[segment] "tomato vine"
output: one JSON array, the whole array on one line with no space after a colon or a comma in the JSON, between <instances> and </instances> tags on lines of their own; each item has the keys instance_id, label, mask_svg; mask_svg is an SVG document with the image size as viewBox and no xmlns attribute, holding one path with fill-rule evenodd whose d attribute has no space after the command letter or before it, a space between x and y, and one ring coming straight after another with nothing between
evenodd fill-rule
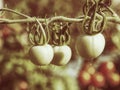
<instances>
[{"instance_id":1,"label":"tomato vine","mask_svg":"<svg viewBox=\"0 0 120 90\"><path fill-rule=\"evenodd\" d=\"M86 0L86 2L83 7L83 14L85 15L81 15L79 16L74 18L70 18L62 16L57 16L46 18L41 18L33 17L26 15L22 13L8 8L4 8L0 9L1 15L4 15L5 12L8 12L19 15L23 17L22 19L9 19L5 17L1 18L0 19L0 24L4 24L21 23L25 23L27 24L27 28L29 40L32 43L30 44L37 45L35 46L41 45L41 46L49 43L50 39L52 41L51 44L55 46L57 46L68 45L70 41L70 28L71 24L76 23L82 23L82 30L83 30L85 34L90 35L95 35L101 33L104 29L105 26L107 22L119 23L120 25L120 19L118 15L112 10L110 6L111 6L111 0ZM94 44L94 41L91 41L86 44L90 43ZM89 52L90 49L87 49L89 50L84 53L86 54L85 57L87 54L86 52ZM94 45L91 45L92 47L91 47L93 51L93 49ZM81 46L83 46L82 43ZM100 54L102 52L101 50ZM102 51L104 48L103 46L103 48ZM94 49L96 50L95 47Z\"/></svg>"}]
</instances>

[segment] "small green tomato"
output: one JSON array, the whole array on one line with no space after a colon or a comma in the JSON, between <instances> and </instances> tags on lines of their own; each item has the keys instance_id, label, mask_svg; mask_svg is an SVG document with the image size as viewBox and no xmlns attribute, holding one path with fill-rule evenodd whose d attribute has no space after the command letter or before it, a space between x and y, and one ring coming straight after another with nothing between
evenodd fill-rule
<instances>
[{"instance_id":1,"label":"small green tomato","mask_svg":"<svg viewBox=\"0 0 120 90\"><path fill-rule=\"evenodd\" d=\"M76 43L76 47L75 45L76 50L81 57L88 59L92 59L97 57L103 52L105 45L105 39L103 35L99 33L100 34L92 35L82 35L78 37Z\"/></svg>"},{"instance_id":2,"label":"small green tomato","mask_svg":"<svg viewBox=\"0 0 120 90\"><path fill-rule=\"evenodd\" d=\"M50 44L46 44L42 46L35 46L31 47L29 53L31 58L31 62L35 64L36 65L46 65L50 64L51 60L52 61L54 54L52 46L48 45Z\"/></svg>"},{"instance_id":3,"label":"small green tomato","mask_svg":"<svg viewBox=\"0 0 120 90\"><path fill-rule=\"evenodd\" d=\"M56 46L52 49L54 49L54 57L52 61L52 64L59 65L59 66L66 65L70 60L72 55L71 48L69 46L65 45L61 46Z\"/></svg>"}]
</instances>

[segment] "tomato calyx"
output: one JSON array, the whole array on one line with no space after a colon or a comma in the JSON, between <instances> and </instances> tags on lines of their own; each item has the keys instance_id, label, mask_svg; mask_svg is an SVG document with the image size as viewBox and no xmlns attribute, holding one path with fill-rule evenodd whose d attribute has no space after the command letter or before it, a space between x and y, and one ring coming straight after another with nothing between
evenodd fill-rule
<instances>
[{"instance_id":1,"label":"tomato calyx","mask_svg":"<svg viewBox=\"0 0 120 90\"><path fill-rule=\"evenodd\" d=\"M52 24L50 24L50 27L49 25L51 32L52 43L57 46L66 45L70 42L70 35L69 24L68 23L58 22L57 21Z\"/></svg>"},{"instance_id":2,"label":"tomato calyx","mask_svg":"<svg viewBox=\"0 0 120 90\"><path fill-rule=\"evenodd\" d=\"M29 24L28 28L29 27L28 33L28 37L31 44L36 45L44 45L48 43L50 38L50 33L48 29L48 25L46 22L45 25L40 23L38 19L35 18L36 22L35 24L30 27L29 23L28 26Z\"/></svg>"}]
</instances>

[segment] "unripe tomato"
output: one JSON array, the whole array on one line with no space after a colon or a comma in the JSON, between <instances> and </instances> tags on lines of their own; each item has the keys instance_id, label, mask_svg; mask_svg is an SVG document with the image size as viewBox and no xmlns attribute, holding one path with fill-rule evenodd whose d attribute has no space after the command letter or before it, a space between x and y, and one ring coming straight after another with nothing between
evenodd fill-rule
<instances>
[{"instance_id":1,"label":"unripe tomato","mask_svg":"<svg viewBox=\"0 0 120 90\"><path fill-rule=\"evenodd\" d=\"M46 65L50 64L51 60L52 61L54 54L52 46L48 45L50 44L46 44L42 46L35 46L31 47L29 52L31 59L32 62L37 65Z\"/></svg>"},{"instance_id":2,"label":"unripe tomato","mask_svg":"<svg viewBox=\"0 0 120 90\"><path fill-rule=\"evenodd\" d=\"M120 78L118 73L113 73L115 72L108 74L107 76L107 80L110 85L110 86L114 87L119 85L120 83Z\"/></svg>"},{"instance_id":3,"label":"unripe tomato","mask_svg":"<svg viewBox=\"0 0 120 90\"><path fill-rule=\"evenodd\" d=\"M80 72L78 77L78 81L80 85L84 86L88 86L91 82L91 75L87 72L83 70L81 71Z\"/></svg>"},{"instance_id":4,"label":"unripe tomato","mask_svg":"<svg viewBox=\"0 0 120 90\"><path fill-rule=\"evenodd\" d=\"M69 46L65 45L61 46L56 46L53 48L54 52L54 57L52 61L52 64L59 65L66 65L70 60L72 55L71 48Z\"/></svg>"},{"instance_id":5,"label":"unripe tomato","mask_svg":"<svg viewBox=\"0 0 120 90\"><path fill-rule=\"evenodd\" d=\"M102 63L101 64L99 68L99 71L103 73L105 75L110 74L110 73L115 71L116 69L114 63L111 61L107 61Z\"/></svg>"},{"instance_id":6,"label":"unripe tomato","mask_svg":"<svg viewBox=\"0 0 120 90\"><path fill-rule=\"evenodd\" d=\"M101 87L105 86L105 81L106 83L105 78L102 74L103 73L97 72L96 73L92 75L92 84L96 87Z\"/></svg>"},{"instance_id":7,"label":"unripe tomato","mask_svg":"<svg viewBox=\"0 0 120 90\"><path fill-rule=\"evenodd\" d=\"M100 34L92 35L93 36L89 35L81 35L77 38L76 45L76 50L80 56L84 58L91 59L98 57L103 51L105 46L105 39L103 35L99 33Z\"/></svg>"}]
</instances>

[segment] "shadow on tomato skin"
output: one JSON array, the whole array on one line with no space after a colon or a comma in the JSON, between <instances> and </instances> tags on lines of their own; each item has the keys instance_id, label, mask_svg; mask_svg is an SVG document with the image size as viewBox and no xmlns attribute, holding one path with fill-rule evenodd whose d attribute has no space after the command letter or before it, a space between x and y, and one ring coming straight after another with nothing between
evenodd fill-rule
<instances>
[{"instance_id":1,"label":"shadow on tomato skin","mask_svg":"<svg viewBox=\"0 0 120 90\"><path fill-rule=\"evenodd\" d=\"M63 63L62 61L64 57L64 54L61 52L57 52L59 53L55 53L54 56L54 57L51 63L55 65L60 65L58 66L64 65L64 61Z\"/></svg>"}]
</instances>

